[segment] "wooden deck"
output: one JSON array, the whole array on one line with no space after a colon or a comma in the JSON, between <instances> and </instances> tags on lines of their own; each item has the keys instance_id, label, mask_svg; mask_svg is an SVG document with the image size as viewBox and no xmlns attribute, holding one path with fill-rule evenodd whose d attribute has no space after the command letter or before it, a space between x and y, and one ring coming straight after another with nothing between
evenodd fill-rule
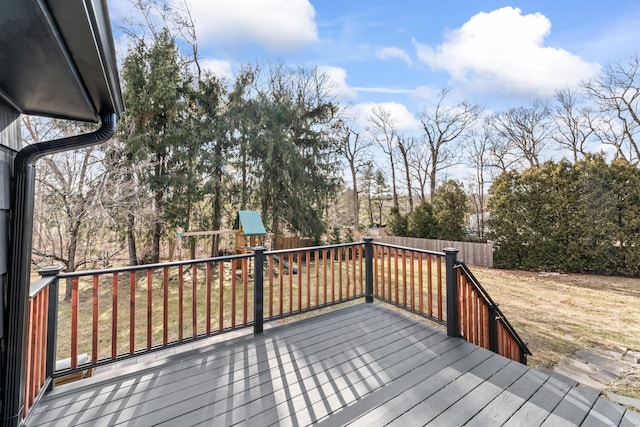
<instances>
[{"instance_id":1,"label":"wooden deck","mask_svg":"<svg viewBox=\"0 0 640 427\"><path fill-rule=\"evenodd\" d=\"M356 426L471 425L483 426L640 425L640 414L612 403L583 388L571 386L537 371L456 338L381 305L363 303L303 320L273 327L258 336L249 335L233 338L201 348L168 356L152 364L123 369L121 376L97 374L94 378L56 388L37 405L27 425L102 426L124 425L227 426L238 424L256 426L281 425L352 425Z\"/></svg>"}]
</instances>

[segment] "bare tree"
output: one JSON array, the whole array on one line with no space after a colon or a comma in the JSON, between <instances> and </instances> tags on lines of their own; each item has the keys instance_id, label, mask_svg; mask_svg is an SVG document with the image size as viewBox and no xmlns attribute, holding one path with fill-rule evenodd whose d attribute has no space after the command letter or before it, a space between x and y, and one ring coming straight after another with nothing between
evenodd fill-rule
<instances>
[{"instance_id":1,"label":"bare tree","mask_svg":"<svg viewBox=\"0 0 640 427\"><path fill-rule=\"evenodd\" d=\"M396 175L394 155L394 145L397 140L397 135L395 127L395 121L391 116L390 111L383 107L378 106L374 106L368 119L369 123L368 131L389 159L391 173L393 200L394 207L399 207Z\"/></svg>"},{"instance_id":2,"label":"bare tree","mask_svg":"<svg viewBox=\"0 0 640 427\"><path fill-rule=\"evenodd\" d=\"M495 114L492 121L498 136L505 143L500 151L505 159L508 153L514 155L518 162L522 162L530 167L539 166L541 153L551 137L553 128L550 122L549 107L541 101L535 101L530 107L511 108L505 112Z\"/></svg>"},{"instance_id":3,"label":"bare tree","mask_svg":"<svg viewBox=\"0 0 640 427\"><path fill-rule=\"evenodd\" d=\"M493 168L491 166L494 161L491 149L493 145L495 137L495 131L489 122L485 120L481 130L470 135L467 142L467 155L469 164L473 169L472 176L470 179L470 194L472 201L472 214L474 218L474 224L477 229L477 235L480 240L485 238L484 232L486 199L486 187L492 180L491 172Z\"/></svg>"},{"instance_id":4,"label":"bare tree","mask_svg":"<svg viewBox=\"0 0 640 427\"><path fill-rule=\"evenodd\" d=\"M555 96L556 104L554 110L555 132L553 139L563 148L569 149L572 154L574 163L578 161L579 155L583 157L586 155L587 151L586 145L594 134L593 114L592 110L582 104L583 100L578 92L574 90L566 88L556 92Z\"/></svg>"},{"instance_id":5,"label":"bare tree","mask_svg":"<svg viewBox=\"0 0 640 427\"><path fill-rule=\"evenodd\" d=\"M483 110L479 105L463 102L453 106L446 106L447 98L450 92L448 89L442 89L438 100L435 106L428 108L424 108L420 114L421 121L430 153L430 169L429 173L430 185L430 197L432 203L436 187L438 172L449 167L460 159L459 150L460 146L455 146L450 143L460 137L473 125Z\"/></svg>"},{"instance_id":6,"label":"bare tree","mask_svg":"<svg viewBox=\"0 0 640 427\"><path fill-rule=\"evenodd\" d=\"M586 82L582 85L587 94L598 106L600 115L599 120L605 124L604 128L597 127L596 130L603 130L597 134L604 144L614 145L618 156L623 156L630 162L636 164L640 159L640 150L638 143L640 128L640 56L637 54L615 64L610 64L603 68L601 75L597 78Z\"/></svg>"},{"instance_id":7,"label":"bare tree","mask_svg":"<svg viewBox=\"0 0 640 427\"><path fill-rule=\"evenodd\" d=\"M402 162L405 175L407 189L409 208L409 212L413 212L414 207L413 198L411 174L411 158L409 154L418 147L418 141L413 137L402 137L398 136L397 143L397 147L401 155Z\"/></svg>"},{"instance_id":8,"label":"bare tree","mask_svg":"<svg viewBox=\"0 0 640 427\"><path fill-rule=\"evenodd\" d=\"M420 203L423 203L427 201L427 186L430 182L431 160L431 152L424 141L420 140L416 140L416 143L412 150L409 150L407 154L411 173L412 182L417 184L417 195Z\"/></svg>"},{"instance_id":9,"label":"bare tree","mask_svg":"<svg viewBox=\"0 0 640 427\"><path fill-rule=\"evenodd\" d=\"M347 162L351 175L352 184L353 212L354 229L359 231L360 225L359 221L360 213L360 205L358 185L357 186L358 176L366 165L370 163L370 154L368 150L372 145L371 141L365 139L360 137L360 133L356 132L342 121L339 124L341 132L341 138L338 142L337 150L344 158Z\"/></svg>"},{"instance_id":10,"label":"bare tree","mask_svg":"<svg viewBox=\"0 0 640 427\"><path fill-rule=\"evenodd\" d=\"M62 263L66 272L72 272L83 265L92 262L90 249L93 245L91 241L95 234L90 231L90 224L97 216L95 207L103 189L105 172L101 164L100 150L96 146L83 149L44 157L38 164L37 183L39 208L34 215L35 228L33 250L34 262L55 261ZM40 142L53 136L62 137L82 133L78 126L26 116L22 118L28 133L27 141L35 143ZM71 300L71 284L68 280L65 293L65 300ZM83 256L78 256L79 250L84 250Z\"/></svg>"}]
</instances>

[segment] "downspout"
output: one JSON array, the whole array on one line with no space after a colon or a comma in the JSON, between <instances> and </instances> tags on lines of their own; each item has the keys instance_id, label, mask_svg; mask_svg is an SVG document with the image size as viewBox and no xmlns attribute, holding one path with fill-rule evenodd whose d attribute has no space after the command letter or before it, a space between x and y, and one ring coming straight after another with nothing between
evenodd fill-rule
<instances>
[{"instance_id":1,"label":"downspout","mask_svg":"<svg viewBox=\"0 0 640 427\"><path fill-rule=\"evenodd\" d=\"M6 347L5 370L2 380L3 390L2 413L2 426L17 426L21 421L24 404L27 331L27 313L29 294L35 186L35 165L37 160L46 155L96 145L108 140L115 132L116 114L100 115L101 127L93 132L34 144L24 147L16 156L14 162L14 179L12 189L10 228L10 246L6 314Z\"/></svg>"}]
</instances>

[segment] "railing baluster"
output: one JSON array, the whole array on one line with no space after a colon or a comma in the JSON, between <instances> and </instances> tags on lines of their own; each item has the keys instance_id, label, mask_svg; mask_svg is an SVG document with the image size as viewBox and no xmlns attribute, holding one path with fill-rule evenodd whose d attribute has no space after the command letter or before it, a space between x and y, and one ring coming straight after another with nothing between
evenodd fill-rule
<instances>
[{"instance_id":1,"label":"railing baluster","mask_svg":"<svg viewBox=\"0 0 640 427\"><path fill-rule=\"evenodd\" d=\"M305 308L310 309L311 307L311 267L310 269L311 263L311 251L307 250L306 252L305 250L306 271L307 291L307 303L306 301L307 307Z\"/></svg>"},{"instance_id":2,"label":"railing baluster","mask_svg":"<svg viewBox=\"0 0 640 427\"><path fill-rule=\"evenodd\" d=\"M320 306L319 291L320 283L320 273L321 251L316 250L314 254L315 281L315 305L316 307Z\"/></svg>"},{"instance_id":3,"label":"railing baluster","mask_svg":"<svg viewBox=\"0 0 640 427\"><path fill-rule=\"evenodd\" d=\"M393 301L392 293L391 288L392 290L392 276L391 261L392 255L391 257L392 250L390 246L386 249L388 250L387 263L387 297L389 301Z\"/></svg>"},{"instance_id":4,"label":"railing baluster","mask_svg":"<svg viewBox=\"0 0 640 427\"><path fill-rule=\"evenodd\" d=\"M98 323L99 317L99 275L96 274L92 276L92 345L91 362L95 364L98 360L98 339L99 327Z\"/></svg>"},{"instance_id":5,"label":"railing baluster","mask_svg":"<svg viewBox=\"0 0 640 427\"><path fill-rule=\"evenodd\" d=\"M206 333L208 336L211 332L211 309L212 287L212 263L207 261L206 266L206 309L205 307L206 313Z\"/></svg>"},{"instance_id":6,"label":"railing baluster","mask_svg":"<svg viewBox=\"0 0 640 427\"><path fill-rule=\"evenodd\" d=\"M78 345L78 297L79 279L78 277L74 277L71 282L72 282L71 326L71 367L72 369L77 367Z\"/></svg>"},{"instance_id":7,"label":"railing baluster","mask_svg":"<svg viewBox=\"0 0 640 427\"><path fill-rule=\"evenodd\" d=\"M273 280L274 272L274 258L271 256L268 257L269 273L269 318L273 318L273 314L274 286Z\"/></svg>"},{"instance_id":8,"label":"railing baluster","mask_svg":"<svg viewBox=\"0 0 640 427\"><path fill-rule=\"evenodd\" d=\"M364 275L363 274L363 264L365 256L364 255L364 246L361 246L356 252L355 256L358 256L359 260L359 276L360 294L364 294L365 292L364 287L366 283L365 282L366 280ZM354 278L355 276L355 271L354 273ZM371 254L372 258L373 254ZM354 281L355 283L355 278Z\"/></svg>"},{"instance_id":9,"label":"railing baluster","mask_svg":"<svg viewBox=\"0 0 640 427\"><path fill-rule=\"evenodd\" d=\"M373 267L374 273L373 277L374 293L376 297L380 297L384 298L384 291L380 296L379 281L379 257L378 246L373 245Z\"/></svg>"},{"instance_id":10,"label":"railing baluster","mask_svg":"<svg viewBox=\"0 0 640 427\"><path fill-rule=\"evenodd\" d=\"M327 287L327 253L324 249L320 252L322 253L323 273L323 305L327 305L327 294L328 296Z\"/></svg>"},{"instance_id":11,"label":"railing baluster","mask_svg":"<svg viewBox=\"0 0 640 427\"><path fill-rule=\"evenodd\" d=\"M340 302L343 298L343 270L342 266L343 262L343 253L342 248L339 248L337 252L338 262L338 275L339 279L338 284L338 299ZM334 265L334 270L335 268L335 263Z\"/></svg>"},{"instance_id":12,"label":"railing baluster","mask_svg":"<svg viewBox=\"0 0 640 427\"><path fill-rule=\"evenodd\" d=\"M433 318L433 276L432 278L433 271L433 267L432 263L433 263L432 257L429 253L427 256L427 276L428 298L428 315Z\"/></svg>"},{"instance_id":13,"label":"railing baluster","mask_svg":"<svg viewBox=\"0 0 640 427\"><path fill-rule=\"evenodd\" d=\"M399 304L400 299L399 296L399 268L398 249L394 248L393 252L394 262L394 280L395 284L394 295L394 300L396 304Z\"/></svg>"},{"instance_id":14,"label":"railing baluster","mask_svg":"<svg viewBox=\"0 0 640 427\"><path fill-rule=\"evenodd\" d=\"M350 276L348 252L347 248L343 248L341 251L341 259L344 258L345 271L344 271L346 279L346 288L345 290L346 298L350 298ZM341 266L340 271L341 271L341 275L342 277L343 270Z\"/></svg>"},{"instance_id":15,"label":"railing baluster","mask_svg":"<svg viewBox=\"0 0 640 427\"><path fill-rule=\"evenodd\" d=\"M178 268L178 341L181 342L183 341L183 311L184 307L183 294L184 288L183 265L179 265Z\"/></svg>"},{"instance_id":16,"label":"railing baluster","mask_svg":"<svg viewBox=\"0 0 640 427\"><path fill-rule=\"evenodd\" d=\"M221 332L224 328L224 261L220 260L218 264L219 274L219 320L219 325L218 330ZM232 275L234 274L233 267L234 269L234 264L232 260L231 264L232 270Z\"/></svg>"},{"instance_id":17,"label":"railing baluster","mask_svg":"<svg viewBox=\"0 0 640 427\"><path fill-rule=\"evenodd\" d=\"M163 271L163 345L167 347L168 341L168 315L169 285L169 268L164 266Z\"/></svg>"},{"instance_id":18,"label":"railing baluster","mask_svg":"<svg viewBox=\"0 0 640 427\"><path fill-rule=\"evenodd\" d=\"M407 269L406 250L402 250L402 267L403 265L402 271L403 293L403 306L407 308Z\"/></svg>"},{"instance_id":19,"label":"railing baluster","mask_svg":"<svg viewBox=\"0 0 640 427\"><path fill-rule=\"evenodd\" d=\"M135 327L136 329L135 317L136 285L136 272L131 270L130 275L130 304L129 309L130 315L129 336L130 334L129 353L132 354L135 352Z\"/></svg>"},{"instance_id":20,"label":"railing baluster","mask_svg":"<svg viewBox=\"0 0 640 427\"><path fill-rule=\"evenodd\" d=\"M278 273L279 279L279 311L278 315L281 316L283 315L284 305L284 276L283 278L284 272L284 257L281 257L278 264L279 274Z\"/></svg>"},{"instance_id":21,"label":"railing baluster","mask_svg":"<svg viewBox=\"0 0 640 427\"><path fill-rule=\"evenodd\" d=\"M195 262L192 266L192 336L193 338L197 337L197 300L198 302L197 293L197 265Z\"/></svg>"},{"instance_id":22,"label":"railing baluster","mask_svg":"<svg viewBox=\"0 0 640 427\"><path fill-rule=\"evenodd\" d=\"M242 258L242 267L243 289L243 326L248 324L248 258Z\"/></svg>"},{"instance_id":23,"label":"railing baluster","mask_svg":"<svg viewBox=\"0 0 640 427\"><path fill-rule=\"evenodd\" d=\"M151 269L146 269L147 283L147 344L147 349L151 349L153 345L153 335L152 337L153 330L152 326L153 322L153 279L152 275L153 273Z\"/></svg>"},{"instance_id":24,"label":"railing baluster","mask_svg":"<svg viewBox=\"0 0 640 427\"><path fill-rule=\"evenodd\" d=\"M118 273L113 273L112 278L112 325L111 348L111 353L112 359L116 359L118 353L117 349L118 333L118 292L119 282Z\"/></svg>"},{"instance_id":25,"label":"railing baluster","mask_svg":"<svg viewBox=\"0 0 640 427\"><path fill-rule=\"evenodd\" d=\"M36 395L44 383L46 376L46 353L47 341L46 343L47 333L48 301L49 286L43 290L43 291L40 297L39 324L38 339L39 343L38 356L39 361L38 364L38 377Z\"/></svg>"},{"instance_id":26,"label":"railing baluster","mask_svg":"<svg viewBox=\"0 0 640 427\"><path fill-rule=\"evenodd\" d=\"M297 286L298 290L298 311L302 311L302 290L303 292L302 277L303 275L302 270L301 253L297 251L296 255L297 263L298 274L297 272L298 282Z\"/></svg>"},{"instance_id":27,"label":"railing baluster","mask_svg":"<svg viewBox=\"0 0 640 427\"><path fill-rule=\"evenodd\" d=\"M418 252L418 271L419 293L419 302L418 300L419 308L419 312L424 314L424 300L423 277L423 256L422 252Z\"/></svg>"},{"instance_id":28,"label":"railing baluster","mask_svg":"<svg viewBox=\"0 0 640 427\"><path fill-rule=\"evenodd\" d=\"M293 312L293 258L292 253L288 253L288 287L289 285L288 292L288 312L291 313Z\"/></svg>"},{"instance_id":29,"label":"railing baluster","mask_svg":"<svg viewBox=\"0 0 640 427\"><path fill-rule=\"evenodd\" d=\"M335 301L335 248L331 248L330 252L331 272L331 291L332 297L331 302L334 303Z\"/></svg>"},{"instance_id":30,"label":"railing baluster","mask_svg":"<svg viewBox=\"0 0 640 427\"><path fill-rule=\"evenodd\" d=\"M241 260L233 260L232 263L231 289L231 328L235 328L236 324L236 282L237 268L237 264Z\"/></svg>"},{"instance_id":31,"label":"railing baluster","mask_svg":"<svg viewBox=\"0 0 640 427\"><path fill-rule=\"evenodd\" d=\"M444 302L443 293L442 274L441 257L436 257L436 271L437 277L438 299L438 319L442 320L444 319L443 314L443 300Z\"/></svg>"}]
</instances>

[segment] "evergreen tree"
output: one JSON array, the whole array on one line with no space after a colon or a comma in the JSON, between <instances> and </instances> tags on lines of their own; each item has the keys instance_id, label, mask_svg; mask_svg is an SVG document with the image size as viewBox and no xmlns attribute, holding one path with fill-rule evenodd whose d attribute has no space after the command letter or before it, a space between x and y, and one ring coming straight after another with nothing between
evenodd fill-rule
<instances>
[{"instance_id":1,"label":"evergreen tree","mask_svg":"<svg viewBox=\"0 0 640 427\"><path fill-rule=\"evenodd\" d=\"M387 234L398 236L407 236L408 228L408 221L407 217L401 214L399 208L394 206L392 207L389 215L387 219Z\"/></svg>"},{"instance_id":2,"label":"evergreen tree","mask_svg":"<svg viewBox=\"0 0 640 427\"><path fill-rule=\"evenodd\" d=\"M437 226L433 214L433 210L431 204L428 202L423 202L414 209L414 211L409 214L407 220L407 235L411 237L432 239L436 238Z\"/></svg>"},{"instance_id":3,"label":"evergreen tree","mask_svg":"<svg viewBox=\"0 0 640 427\"><path fill-rule=\"evenodd\" d=\"M458 183L453 180L449 180L436 189L433 199L433 208L437 229L437 238L444 240L463 241L466 237L464 222L465 215L468 211L468 200L464 191Z\"/></svg>"},{"instance_id":4,"label":"evergreen tree","mask_svg":"<svg viewBox=\"0 0 640 427\"><path fill-rule=\"evenodd\" d=\"M184 153L191 155L189 148L184 145L183 111L186 111L184 99L185 86L187 82L180 65L181 61L175 42L167 30L157 33L149 45L140 39L129 52L124 62L121 75L123 79L123 97L127 108L121 125L120 138L124 144L125 158L132 164L143 162L145 167L140 176L141 182L149 191L152 203L153 216L151 230L152 242L150 262L158 262L160 255L160 241L164 231L163 226L167 220L181 218L175 211L170 217L167 213L169 199L178 200L183 196L174 178L180 174L185 161ZM188 183L181 188L192 188Z\"/></svg>"}]
</instances>

